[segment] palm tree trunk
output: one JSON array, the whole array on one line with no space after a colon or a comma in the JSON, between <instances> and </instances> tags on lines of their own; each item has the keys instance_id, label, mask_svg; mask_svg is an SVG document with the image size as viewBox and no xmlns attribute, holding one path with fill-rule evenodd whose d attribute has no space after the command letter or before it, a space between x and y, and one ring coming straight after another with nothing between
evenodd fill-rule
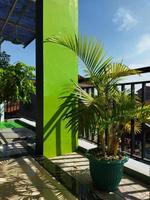
<instances>
[{"instance_id":1,"label":"palm tree trunk","mask_svg":"<svg viewBox=\"0 0 150 200\"><path fill-rule=\"evenodd\" d=\"M105 139L105 133L106 132L103 131L99 132L99 136L100 140L98 146L100 148L101 148L103 156L105 156L106 152L106 148Z\"/></svg>"},{"instance_id":2,"label":"palm tree trunk","mask_svg":"<svg viewBox=\"0 0 150 200\"><path fill-rule=\"evenodd\" d=\"M119 141L116 135L113 134L112 136L111 134L110 141L111 142L108 148L108 153L109 155L113 155L116 156L118 151L119 145Z\"/></svg>"}]
</instances>

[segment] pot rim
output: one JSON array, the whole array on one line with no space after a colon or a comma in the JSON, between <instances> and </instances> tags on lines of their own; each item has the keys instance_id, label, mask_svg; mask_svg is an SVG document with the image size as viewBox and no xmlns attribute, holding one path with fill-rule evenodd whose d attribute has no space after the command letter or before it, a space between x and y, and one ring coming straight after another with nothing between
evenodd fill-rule
<instances>
[{"instance_id":1,"label":"pot rim","mask_svg":"<svg viewBox=\"0 0 150 200\"><path fill-rule=\"evenodd\" d=\"M112 160L100 160L96 158L92 155L89 153L86 154L86 155L89 160L92 161L92 160L98 162L102 164L112 164L110 165L122 164L126 163L129 159L129 156L127 155L125 155L125 158L121 160L116 160L118 159L114 160L116 159Z\"/></svg>"}]
</instances>

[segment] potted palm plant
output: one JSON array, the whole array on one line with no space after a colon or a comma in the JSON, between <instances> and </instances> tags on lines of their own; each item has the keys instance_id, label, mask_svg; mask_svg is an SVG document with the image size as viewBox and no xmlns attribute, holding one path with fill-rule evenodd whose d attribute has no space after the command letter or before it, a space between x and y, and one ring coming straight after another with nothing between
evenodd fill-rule
<instances>
[{"instance_id":1,"label":"potted palm plant","mask_svg":"<svg viewBox=\"0 0 150 200\"><path fill-rule=\"evenodd\" d=\"M87 154L90 162L90 170L93 181L97 188L109 191L113 191L116 190L123 174L123 164L128 161L128 156L120 150L120 146L122 137L126 132L131 133L131 119L134 124L134 129L135 133L140 133L140 123L144 122L150 115L150 105L146 106L140 103L140 99L136 96L125 90L123 91L119 90L118 85L119 80L123 76L131 75L139 73L139 72L130 69L122 63L114 63L110 57L106 57L102 45L98 42L90 38L79 36L66 35L62 37L49 37L46 41L54 44L58 44L68 48L82 60L86 69L86 75L90 84L95 88L96 93L92 95L88 93L78 85L74 83L70 93L65 95L61 98L63 101L61 105L61 109L64 109L63 119L68 119L67 127L77 133L81 127L92 132L94 131L99 137L99 141L97 149L92 150Z\"/></svg>"}]
</instances>

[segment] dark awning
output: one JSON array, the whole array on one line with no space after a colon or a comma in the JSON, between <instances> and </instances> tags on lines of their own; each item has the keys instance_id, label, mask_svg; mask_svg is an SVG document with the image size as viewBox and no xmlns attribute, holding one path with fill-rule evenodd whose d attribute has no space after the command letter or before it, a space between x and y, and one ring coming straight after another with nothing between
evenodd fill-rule
<instances>
[{"instance_id":1,"label":"dark awning","mask_svg":"<svg viewBox=\"0 0 150 200\"><path fill-rule=\"evenodd\" d=\"M35 39L35 24L36 10L36 6L35 4L36 0L0 0L0 42L2 42L5 40L10 41L15 44L20 44L24 45L24 48L26 46Z\"/></svg>"}]
</instances>

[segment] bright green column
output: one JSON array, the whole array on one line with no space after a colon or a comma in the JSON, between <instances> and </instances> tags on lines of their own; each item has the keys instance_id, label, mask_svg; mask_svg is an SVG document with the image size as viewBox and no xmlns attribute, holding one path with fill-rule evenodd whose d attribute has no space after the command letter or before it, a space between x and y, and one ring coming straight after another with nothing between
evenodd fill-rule
<instances>
[{"instance_id":1,"label":"bright green column","mask_svg":"<svg viewBox=\"0 0 150 200\"><path fill-rule=\"evenodd\" d=\"M43 111L44 123L43 152L44 156L50 157L67 153L69 153L75 150L77 144L76 140L76 136L65 128L65 123L67 122L61 120L61 113L58 109L60 102L58 99L66 87L71 84L71 80L77 82L78 73L77 62L77 57L70 51L64 47L57 45L48 43L44 43L43 52L43 67L44 75L43 73L44 95L44 101L43 99L44 106ZM77 33L78 28L78 0L43 0L43 40L53 35L59 35L67 33Z\"/></svg>"}]
</instances>

